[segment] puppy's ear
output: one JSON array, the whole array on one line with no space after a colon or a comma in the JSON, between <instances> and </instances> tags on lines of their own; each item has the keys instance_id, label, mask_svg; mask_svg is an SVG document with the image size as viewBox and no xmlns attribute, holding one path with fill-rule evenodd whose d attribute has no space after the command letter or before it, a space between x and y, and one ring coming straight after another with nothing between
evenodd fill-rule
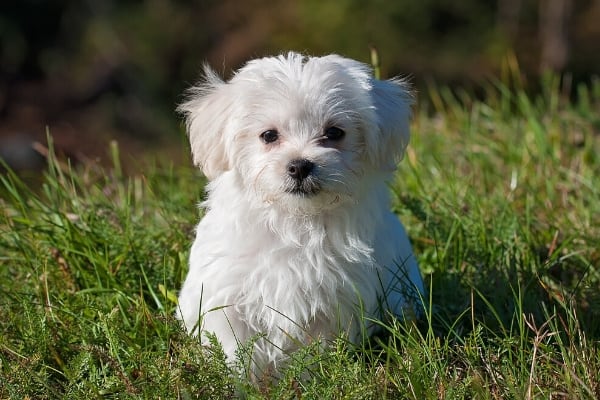
<instances>
[{"instance_id":1,"label":"puppy's ear","mask_svg":"<svg viewBox=\"0 0 600 400\"><path fill-rule=\"evenodd\" d=\"M368 145L370 154L375 164L385 169L393 170L403 155L409 140L409 125L413 100L411 94L409 84L402 79L382 80L372 79L371 93L376 116L376 121L379 135Z\"/></svg>"},{"instance_id":2,"label":"puppy's ear","mask_svg":"<svg viewBox=\"0 0 600 400\"><path fill-rule=\"evenodd\" d=\"M189 137L194 164L199 167L207 178L211 180L217 177L222 173L230 169L230 154L228 154L228 122L232 115L234 96L230 95L227 84L209 67L204 65L204 80L199 84L189 89L187 100L178 107L178 111L184 114L186 127Z\"/></svg>"}]
</instances>

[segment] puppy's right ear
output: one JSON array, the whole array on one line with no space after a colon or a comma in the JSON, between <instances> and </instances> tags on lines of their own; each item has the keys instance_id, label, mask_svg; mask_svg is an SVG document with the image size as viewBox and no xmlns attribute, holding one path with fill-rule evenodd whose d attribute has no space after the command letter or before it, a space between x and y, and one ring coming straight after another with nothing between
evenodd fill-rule
<instances>
[{"instance_id":1,"label":"puppy's right ear","mask_svg":"<svg viewBox=\"0 0 600 400\"><path fill-rule=\"evenodd\" d=\"M227 149L231 148L228 144L228 128L229 118L232 114L234 97L229 94L228 85L209 67L205 64L203 81L187 91L188 99L176 109L184 114L186 127L189 137L194 164L199 167L210 181L231 168L230 157Z\"/></svg>"}]
</instances>

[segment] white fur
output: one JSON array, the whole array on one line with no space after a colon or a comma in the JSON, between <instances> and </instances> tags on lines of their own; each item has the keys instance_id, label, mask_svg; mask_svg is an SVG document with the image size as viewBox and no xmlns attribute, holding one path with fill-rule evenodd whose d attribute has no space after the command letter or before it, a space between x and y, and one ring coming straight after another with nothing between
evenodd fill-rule
<instances>
[{"instance_id":1,"label":"white fur","mask_svg":"<svg viewBox=\"0 0 600 400\"><path fill-rule=\"evenodd\" d=\"M284 56L252 60L225 83L207 67L205 82L192 89L190 97L180 108L185 114L194 161L209 179L207 199L202 205L207 211L196 230L196 238L191 251L189 272L180 293L178 316L190 333L213 332L232 361L240 344L262 335L254 344L253 360L256 368L274 367L302 343L345 333L353 340L370 327L368 319L381 317L384 308L400 316L418 312L418 298L423 289L420 274L407 237L397 217L390 212L387 184L407 144L411 100L407 86L402 80L377 81L365 64L339 56L311 57L290 53ZM302 158L316 164L310 179L320 188L315 195L300 195L287 192L291 184L287 171L288 162ZM346 135L339 141L323 140L324 129L332 126L342 129ZM266 143L258 136L271 128L279 132L277 143Z\"/></svg>"}]
</instances>

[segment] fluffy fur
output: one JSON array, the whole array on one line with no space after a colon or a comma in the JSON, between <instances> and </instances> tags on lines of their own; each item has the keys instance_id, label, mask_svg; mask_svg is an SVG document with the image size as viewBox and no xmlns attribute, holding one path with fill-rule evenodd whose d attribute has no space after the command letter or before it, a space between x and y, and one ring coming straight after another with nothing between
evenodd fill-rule
<instances>
[{"instance_id":1,"label":"fluffy fur","mask_svg":"<svg viewBox=\"0 0 600 400\"><path fill-rule=\"evenodd\" d=\"M255 338L252 358L257 368L274 367L300 344L319 339L330 339L342 333L353 339L370 327L366 320L381 317L385 309L399 316L417 313L419 293L423 291L421 277L406 234L397 217L390 212L387 185L407 145L411 98L406 83L398 79L386 81L375 80L367 65L340 56L310 57L290 54L250 61L226 83L206 66L204 82L191 89L189 99L179 108L185 115L194 161L209 179L208 198L202 205L207 211L196 229L196 238L191 251L189 272L180 293L178 316L191 334L215 333L232 361L240 344ZM298 169L298 159L309 167Z\"/></svg>"}]
</instances>

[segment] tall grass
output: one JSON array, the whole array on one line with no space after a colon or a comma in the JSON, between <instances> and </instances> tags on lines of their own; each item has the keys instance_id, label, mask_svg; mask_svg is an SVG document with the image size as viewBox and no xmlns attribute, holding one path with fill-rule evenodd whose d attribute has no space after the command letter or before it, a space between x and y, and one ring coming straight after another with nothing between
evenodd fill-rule
<instances>
[{"instance_id":1,"label":"tall grass","mask_svg":"<svg viewBox=\"0 0 600 400\"><path fill-rule=\"evenodd\" d=\"M207 349L183 333L173 317L177 291L185 275L188 253L205 181L191 167L149 162L131 177L122 173L117 145L110 148L114 167L104 170L92 165L73 168L50 153L42 187L31 189L10 171L0 178L0 398L230 398L241 395L249 398L358 399L363 398L456 399L600 398L600 80L575 88L576 102L565 95L565 82L554 75L546 77L539 95L529 96L515 68L508 63L503 79L484 88L482 96L433 87L416 113L411 145L391 188L396 212L401 216L413 241L430 292L425 318L416 324L390 321L380 336L358 346L339 338L325 351L316 344L299 350L277 381L257 385L229 370L217 343Z\"/></svg>"}]
</instances>

